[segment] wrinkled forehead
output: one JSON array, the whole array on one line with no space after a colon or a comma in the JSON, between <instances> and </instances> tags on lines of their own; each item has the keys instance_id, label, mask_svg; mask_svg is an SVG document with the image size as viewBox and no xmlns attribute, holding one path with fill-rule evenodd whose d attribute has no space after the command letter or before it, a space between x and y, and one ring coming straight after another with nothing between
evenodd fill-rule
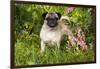
<instances>
[{"instance_id":1,"label":"wrinkled forehead","mask_svg":"<svg viewBox=\"0 0 100 69\"><path fill-rule=\"evenodd\" d=\"M46 16L46 18L58 18L58 15L55 13L48 13Z\"/></svg>"}]
</instances>

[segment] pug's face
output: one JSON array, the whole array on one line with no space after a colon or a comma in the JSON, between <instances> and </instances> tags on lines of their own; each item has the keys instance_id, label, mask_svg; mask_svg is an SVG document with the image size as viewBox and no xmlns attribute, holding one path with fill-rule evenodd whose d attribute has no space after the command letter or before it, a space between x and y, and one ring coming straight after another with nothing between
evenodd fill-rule
<instances>
[{"instance_id":1,"label":"pug's face","mask_svg":"<svg viewBox=\"0 0 100 69\"><path fill-rule=\"evenodd\" d=\"M43 16L44 20L46 20L46 24L51 28L56 27L58 24L58 20L60 19L61 15L60 13L45 13L41 16Z\"/></svg>"}]
</instances>

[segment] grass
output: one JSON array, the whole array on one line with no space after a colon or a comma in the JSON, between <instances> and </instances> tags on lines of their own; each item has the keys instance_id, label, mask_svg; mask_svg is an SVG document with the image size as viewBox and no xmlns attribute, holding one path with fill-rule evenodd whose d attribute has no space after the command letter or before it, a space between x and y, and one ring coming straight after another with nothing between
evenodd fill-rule
<instances>
[{"instance_id":1,"label":"grass","mask_svg":"<svg viewBox=\"0 0 100 69\"><path fill-rule=\"evenodd\" d=\"M39 36L35 36L33 33L32 35L24 37L25 38L20 38L20 40L17 40L15 44L15 63L17 66L24 65L28 65L43 64L52 64L67 63L72 63L87 62L94 61L94 57L95 55L94 50L90 49L86 51L78 50L74 50L73 48L69 49L65 47L67 47L66 43L65 45L61 45L60 49L56 49L58 48L56 46L52 47L46 46L46 48L44 54L41 54L40 51L40 43ZM26 35L21 35L24 36Z\"/></svg>"}]
</instances>

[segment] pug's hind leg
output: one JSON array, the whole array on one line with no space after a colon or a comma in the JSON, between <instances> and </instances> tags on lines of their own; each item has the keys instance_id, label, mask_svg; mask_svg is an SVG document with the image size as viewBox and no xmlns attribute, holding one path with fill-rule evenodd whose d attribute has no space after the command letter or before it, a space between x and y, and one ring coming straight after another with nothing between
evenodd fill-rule
<instances>
[{"instance_id":1,"label":"pug's hind leg","mask_svg":"<svg viewBox=\"0 0 100 69\"><path fill-rule=\"evenodd\" d=\"M41 53L43 53L45 49L45 44L42 40L41 42Z\"/></svg>"},{"instance_id":2,"label":"pug's hind leg","mask_svg":"<svg viewBox=\"0 0 100 69\"><path fill-rule=\"evenodd\" d=\"M57 42L57 47L59 50L60 46L60 42Z\"/></svg>"}]
</instances>

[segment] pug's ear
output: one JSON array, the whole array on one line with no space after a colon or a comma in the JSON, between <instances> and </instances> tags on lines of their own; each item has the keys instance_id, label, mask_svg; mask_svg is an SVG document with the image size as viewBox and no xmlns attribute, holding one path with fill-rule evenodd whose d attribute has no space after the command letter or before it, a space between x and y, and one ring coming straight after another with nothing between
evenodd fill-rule
<instances>
[{"instance_id":1,"label":"pug's ear","mask_svg":"<svg viewBox=\"0 0 100 69\"><path fill-rule=\"evenodd\" d=\"M57 12L55 13L58 15L59 19L61 18L61 14Z\"/></svg>"},{"instance_id":2,"label":"pug's ear","mask_svg":"<svg viewBox=\"0 0 100 69\"><path fill-rule=\"evenodd\" d=\"M46 12L42 14L43 19L45 19L46 16L48 12Z\"/></svg>"}]
</instances>

